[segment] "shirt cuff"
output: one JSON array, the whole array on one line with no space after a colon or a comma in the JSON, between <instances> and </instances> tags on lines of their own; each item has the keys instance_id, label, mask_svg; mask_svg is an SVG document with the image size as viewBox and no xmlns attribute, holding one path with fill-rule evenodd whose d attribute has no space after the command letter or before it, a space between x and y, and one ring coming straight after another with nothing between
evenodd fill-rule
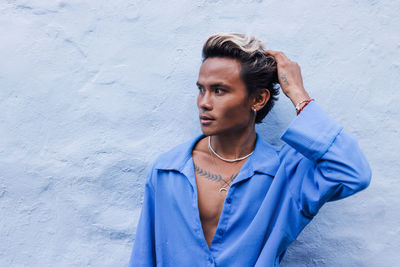
<instances>
[{"instance_id":1,"label":"shirt cuff","mask_svg":"<svg viewBox=\"0 0 400 267\"><path fill-rule=\"evenodd\" d=\"M281 137L281 139L297 151L304 155L306 157L314 161L319 160L327 151L334 141L336 137L341 131L343 127L330 118L319 106L315 101L311 101L289 126L288 128Z\"/></svg>"}]
</instances>

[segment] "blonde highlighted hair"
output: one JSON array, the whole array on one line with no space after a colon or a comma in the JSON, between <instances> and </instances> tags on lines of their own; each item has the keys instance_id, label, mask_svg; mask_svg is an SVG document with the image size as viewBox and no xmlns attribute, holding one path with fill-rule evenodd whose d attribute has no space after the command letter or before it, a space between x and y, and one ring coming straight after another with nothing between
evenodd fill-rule
<instances>
[{"instance_id":1,"label":"blonde highlighted hair","mask_svg":"<svg viewBox=\"0 0 400 267\"><path fill-rule=\"evenodd\" d=\"M219 46L223 46L225 44L230 44L235 46L242 51L251 55L258 52L264 53L265 48L264 44L259 40L254 37L255 36L250 35L235 33L219 33L221 34L216 34L209 37L205 45L213 47Z\"/></svg>"},{"instance_id":2,"label":"blonde highlighted hair","mask_svg":"<svg viewBox=\"0 0 400 267\"><path fill-rule=\"evenodd\" d=\"M241 64L241 77L246 85L249 95L260 93L261 90L269 90L270 94L270 98L264 108L257 112L256 123L261 123L263 119L273 107L274 103L277 99L279 92L277 69L276 63L273 57L265 53L265 46L261 41L250 35L235 33L221 33L210 36L204 44L202 52L203 62L208 58L219 57L237 59Z\"/></svg>"}]
</instances>

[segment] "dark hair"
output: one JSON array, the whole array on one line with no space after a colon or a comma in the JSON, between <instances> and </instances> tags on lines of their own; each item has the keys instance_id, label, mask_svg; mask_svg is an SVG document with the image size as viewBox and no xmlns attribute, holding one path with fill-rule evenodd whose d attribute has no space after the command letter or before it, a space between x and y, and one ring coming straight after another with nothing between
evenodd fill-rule
<instances>
[{"instance_id":1,"label":"dark hair","mask_svg":"<svg viewBox=\"0 0 400 267\"><path fill-rule=\"evenodd\" d=\"M252 36L243 34L231 33L225 33L221 34L211 35L205 43L202 50L203 63L208 58L219 57L237 59L241 64L241 70L240 75L246 86L249 96L254 95L266 89L270 92L270 98L264 107L257 112L255 123L261 123L264 118L274 106L274 102L278 99L279 90L277 70L276 62L272 56L265 54L265 49L263 43Z\"/></svg>"}]
</instances>

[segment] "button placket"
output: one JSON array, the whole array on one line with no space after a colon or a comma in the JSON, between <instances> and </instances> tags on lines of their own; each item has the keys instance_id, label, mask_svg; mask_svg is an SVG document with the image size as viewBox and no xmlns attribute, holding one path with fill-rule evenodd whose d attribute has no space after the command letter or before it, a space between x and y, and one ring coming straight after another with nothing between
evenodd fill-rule
<instances>
[{"instance_id":1,"label":"button placket","mask_svg":"<svg viewBox=\"0 0 400 267\"><path fill-rule=\"evenodd\" d=\"M228 194L226 197L224 205L222 212L220 216L220 224L218 228L217 233L219 237L218 239L220 240L222 236L223 236L225 232L225 228L227 223L228 218L227 214L229 214L231 210L231 205L230 205L232 201L232 192L234 188L232 186L229 190Z\"/></svg>"}]
</instances>

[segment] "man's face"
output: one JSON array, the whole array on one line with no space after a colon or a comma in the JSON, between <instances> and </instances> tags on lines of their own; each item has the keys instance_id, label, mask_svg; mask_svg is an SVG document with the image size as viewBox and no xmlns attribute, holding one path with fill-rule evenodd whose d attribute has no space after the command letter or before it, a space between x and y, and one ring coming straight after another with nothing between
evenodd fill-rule
<instances>
[{"instance_id":1,"label":"man's face","mask_svg":"<svg viewBox=\"0 0 400 267\"><path fill-rule=\"evenodd\" d=\"M241 67L240 62L234 59L226 58L208 58L203 63L200 69L197 85L199 89L197 100L202 131L206 135L213 135L225 133L232 133L236 131L242 131L248 127L252 127L253 123L251 113L251 106L246 87L240 76Z\"/></svg>"}]
</instances>

